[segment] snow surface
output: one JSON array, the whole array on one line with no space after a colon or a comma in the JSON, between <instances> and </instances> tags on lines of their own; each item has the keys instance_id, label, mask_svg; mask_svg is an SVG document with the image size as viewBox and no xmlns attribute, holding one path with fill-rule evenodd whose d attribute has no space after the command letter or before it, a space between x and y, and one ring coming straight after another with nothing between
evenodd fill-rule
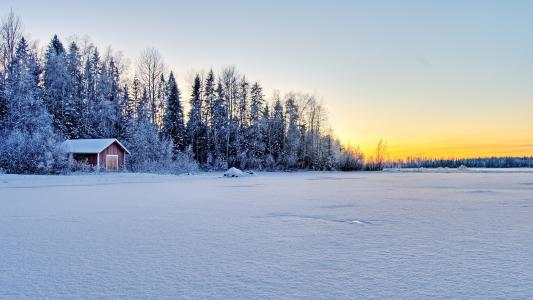
<instances>
[{"instance_id":1,"label":"snow surface","mask_svg":"<svg viewBox=\"0 0 533 300\"><path fill-rule=\"evenodd\" d=\"M120 174L57 176L32 176L0 175L0 299L33 298L70 299L204 298L233 299L281 298L290 299L329 298L460 299L525 299L533 296L533 174L532 170L480 172L470 169L464 172L405 172L401 171L354 173L261 173L256 176L227 180L219 172L190 176L162 176L143 174Z\"/></svg>"}]
</instances>

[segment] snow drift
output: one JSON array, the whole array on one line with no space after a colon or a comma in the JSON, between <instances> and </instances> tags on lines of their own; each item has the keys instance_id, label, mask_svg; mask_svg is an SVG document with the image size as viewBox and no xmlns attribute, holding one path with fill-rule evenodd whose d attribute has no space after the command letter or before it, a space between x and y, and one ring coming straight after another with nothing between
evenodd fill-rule
<instances>
[{"instance_id":1,"label":"snow drift","mask_svg":"<svg viewBox=\"0 0 533 300\"><path fill-rule=\"evenodd\" d=\"M239 169L233 167L227 170L224 174L225 177L245 177L250 176L255 174L251 171L248 171L244 172Z\"/></svg>"}]
</instances>

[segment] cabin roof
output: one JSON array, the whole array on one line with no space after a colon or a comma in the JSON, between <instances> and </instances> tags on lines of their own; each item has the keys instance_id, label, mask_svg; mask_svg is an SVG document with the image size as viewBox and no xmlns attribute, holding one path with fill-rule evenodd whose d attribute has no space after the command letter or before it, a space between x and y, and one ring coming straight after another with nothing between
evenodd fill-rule
<instances>
[{"instance_id":1,"label":"cabin roof","mask_svg":"<svg viewBox=\"0 0 533 300\"><path fill-rule=\"evenodd\" d=\"M116 142L122 149L129 154L129 150L116 139L112 138L107 139L73 139L64 141L62 144L66 152L71 153L82 154L97 154L101 152L112 144Z\"/></svg>"}]
</instances>

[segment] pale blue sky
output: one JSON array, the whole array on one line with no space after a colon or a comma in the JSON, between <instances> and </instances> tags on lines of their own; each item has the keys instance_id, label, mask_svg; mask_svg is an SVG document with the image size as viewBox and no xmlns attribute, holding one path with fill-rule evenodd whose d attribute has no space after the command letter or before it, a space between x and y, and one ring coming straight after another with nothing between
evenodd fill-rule
<instances>
[{"instance_id":1,"label":"pale blue sky","mask_svg":"<svg viewBox=\"0 0 533 300\"><path fill-rule=\"evenodd\" d=\"M330 111L330 123L342 139L360 144L367 149L380 138L388 140L391 150L415 154L431 154L434 143L449 144L452 152L458 147L477 149L482 146L501 145L486 151L497 154L506 152L512 146L531 144L533 138L533 1L271 1L260 3L256 1L26 1L2 0L0 11L4 16L11 7L24 21L26 31L45 45L54 33L64 39L72 35L88 35L100 47L112 46L134 61L143 47L151 46L159 49L170 68L174 70L181 85L185 85L192 71L234 65L250 79L262 82L269 97L276 88L283 93L291 90L315 93L323 98Z\"/></svg>"}]
</instances>

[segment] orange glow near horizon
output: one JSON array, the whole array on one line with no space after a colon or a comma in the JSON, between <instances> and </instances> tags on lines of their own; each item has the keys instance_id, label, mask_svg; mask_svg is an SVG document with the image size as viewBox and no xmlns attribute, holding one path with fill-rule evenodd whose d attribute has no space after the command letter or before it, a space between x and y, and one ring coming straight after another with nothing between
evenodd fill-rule
<instances>
[{"instance_id":1,"label":"orange glow near horizon","mask_svg":"<svg viewBox=\"0 0 533 300\"><path fill-rule=\"evenodd\" d=\"M454 134L439 132L432 135L429 134L425 135L412 133L395 136L389 136L377 134L371 135L367 135L359 134L355 139L352 135L342 132L338 135L342 144L358 145L367 158L374 155L377 144L381 135L383 140L387 145L387 151L388 159L393 160L412 158L428 158L432 159L465 158L492 157L528 157L533 156L533 138L531 134L533 129L525 129L512 131L490 128L486 128L486 130L476 133L456 130ZM450 132L454 132L453 128L450 128ZM403 128L397 128L399 131Z\"/></svg>"},{"instance_id":2,"label":"orange glow near horizon","mask_svg":"<svg viewBox=\"0 0 533 300\"><path fill-rule=\"evenodd\" d=\"M428 96L424 101L405 96L414 93L410 90L403 93L399 91L391 92L386 87L381 90L395 95L381 99L374 98L370 95L362 94L347 103L340 105L332 102L330 123L342 144L359 145L366 157L374 155L377 143L381 139L387 143L388 158L392 160L405 159L409 157L432 158L522 157L533 157L533 104L530 100L533 92L520 90L508 91L503 96L498 85L479 87L480 95L474 98L461 95L450 96L443 93Z\"/></svg>"},{"instance_id":3,"label":"orange glow near horizon","mask_svg":"<svg viewBox=\"0 0 533 300\"><path fill-rule=\"evenodd\" d=\"M383 139L387 146L386 151L388 159L393 160L412 158L445 159L456 158L503 157L526 157L533 156L533 140L529 143L524 143L519 140L506 139L493 143L489 143L485 141L465 140L430 140L409 142ZM362 152L368 157L374 155L378 141L358 144L353 142L345 142L341 137L341 144L359 145Z\"/></svg>"}]
</instances>

